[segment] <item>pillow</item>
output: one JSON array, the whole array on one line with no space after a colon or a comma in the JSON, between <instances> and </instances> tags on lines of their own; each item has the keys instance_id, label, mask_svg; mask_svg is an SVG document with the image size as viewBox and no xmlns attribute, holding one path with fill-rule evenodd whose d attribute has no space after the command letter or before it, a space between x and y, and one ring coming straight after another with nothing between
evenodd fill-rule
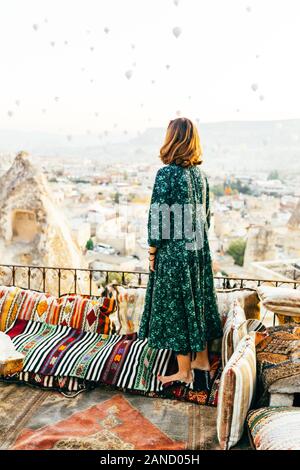
<instances>
[{"instance_id":1,"label":"pillow","mask_svg":"<svg viewBox=\"0 0 300 470\"><path fill-rule=\"evenodd\" d=\"M18 295L21 289L17 287L13 286L0 286L0 331L4 332L11 326L15 319L17 315L17 311L18 307L17 302Z\"/></svg>"},{"instance_id":2,"label":"pillow","mask_svg":"<svg viewBox=\"0 0 300 470\"><path fill-rule=\"evenodd\" d=\"M240 342L236 350L225 367L221 377L218 399L217 416L217 433L221 448L225 450L229 449L237 443L242 436L244 428L244 423L254 395L256 380L255 332L253 332L243 338Z\"/></svg>"},{"instance_id":3,"label":"pillow","mask_svg":"<svg viewBox=\"0 0 300 470\"><path fill-rule=\"evenodd\" d=\"M118 324L117 329L118 334L129 334L138 332L141 318L143 313L144 305L145 301L146 287L127 287L119 285L114 286L117 303L118 314L116 320Z\"/></svg>"},{"instance_id":4,"label":"pillow","mask_svg":"<svg viewBox=\"0 0 300 470\"><path fill-rule=\"evenodd\" d=\"M222 346L222 363L224 367L232 355L236 346L241 338L247 333L246 328L238 328L242 325L246 323L246 319L244 311L239 302L236 299L232 304L230 309L223 329Z\"/></svg>"},{"instance_id":5,"label":"pillow","mask_svg":"<svg viewBox=\"0 0 300 470\"><path fill-rule=\"evenodd\" d=\"M48 293L42 293L31 290L16 288L4 288L0 287L0 313L0 328L3 332L9 329L16 319L31 320L56 325L60 324L85 331L94 332L101 334L108 334L110 331L110 323L109 316L116 307L115 299L111 298L103 297L96 300L91 300L75 294L67 295L57 298Z\"/></svg>"},{"instance_id":6,"label":"pillow","mask_svg":"<svg viewBox=\"0 0 300 470\"><path fill-rule=\"evenodd\" d=\"M250 433L252 439L252 443L257 450L300 450L300 409L296 407L282 407L268 407L250 411L247 418L247 422Z\"/></svg>"},{"instance_id":7,"label":"pillow","mask_svg":"<svg viewBox=\"0 0 300 470\"><path fill-rule=\"evenodd\" d=\"M277 313L296 316L300 317L300 291L296 289L281 287L262 286L256 289L260 299L266 309Z\"/></svg>"},{"instance_id":8,"label":"pillow","mask_svg":"<svg viewBox=\"0 0 300 470\"><path fill-rule=\"evenodd\" d=\"M223 326L225 324L228 313L234 300L238 300L244 310L246 318L259 319L260 317L260 313L259 298L255 289L245 288L237 288L233 289L216 289L217 294L218 304L220 314Z\"/></svg>"},{"instance_id":9,"label":"pillow","mask_svg":"<svg viewBox=\"0 0 300 470\"><path fill-rule=\"evenodd\" d=\"M224 327L222 341L222 364L224 368L230 358L237 347L241 339L246 335L252 332L258 333L255 336L255 340L256 344L261 341L267 333L267 329L260 320L253 319L243 320L244 312L242 308L235 302L232 307Z\"/></svg>"}]
</instances>

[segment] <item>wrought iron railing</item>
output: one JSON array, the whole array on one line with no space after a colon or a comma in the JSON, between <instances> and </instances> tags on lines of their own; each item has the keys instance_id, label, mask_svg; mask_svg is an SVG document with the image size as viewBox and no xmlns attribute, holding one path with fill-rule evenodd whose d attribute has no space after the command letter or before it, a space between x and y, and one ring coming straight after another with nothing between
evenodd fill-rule
<instances>
[{"instance_id":1,"label":"wrought iron railing","mask_svg":"<svg viewBox=\"0 0 300 470\"><path fill-rule=\"evenodd\" d=\"M99 295L103 287L108 284L113 282L126 285L139 286L145 286L147 283L149 272L139 271L117 271L98 269L70 268L11 265L0 265L0 285L15 286L26 289L31 289L42 292L47 292L57 296L68 293L76 293L92 295ZM231 288L255 288L263 284L266 284L278 287L279 286L293 287L295 289L300 289L300 281L283 279L281 280L247 278L237 277L215 276L215 284L216 288L230 289Z\"/></svg>"}]
</instances>

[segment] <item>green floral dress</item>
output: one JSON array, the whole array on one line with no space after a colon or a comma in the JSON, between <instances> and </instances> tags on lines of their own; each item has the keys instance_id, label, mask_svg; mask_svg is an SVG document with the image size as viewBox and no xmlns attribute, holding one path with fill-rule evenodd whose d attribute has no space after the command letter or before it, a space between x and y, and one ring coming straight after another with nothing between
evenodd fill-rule
<instances>
[{"instance_id":1,"label":"green floral dress","mask_svg":"<svg viewBox=\"0 0 300 470\"><path fill-rule=\"evenodd\" d=\"M209 188L207 178L198 165L185 168L172 163L158 170L153 189L148 219L148 245L157 247L155 263L155 271L150 271L147 287L144 309L138 334L139 338L148 338L149 346L157 349L168 349L178 353L185 354L204 350L208 341L221 337L222 329L215 290L208 237L208 230L210 223ZM158 218L153 217L154 207L170 208L169 216L160 209ZM178 213L178 207L181 207L181 219ZM197 231L197 225L203 229Z\"/></svg>"}]
</instances>

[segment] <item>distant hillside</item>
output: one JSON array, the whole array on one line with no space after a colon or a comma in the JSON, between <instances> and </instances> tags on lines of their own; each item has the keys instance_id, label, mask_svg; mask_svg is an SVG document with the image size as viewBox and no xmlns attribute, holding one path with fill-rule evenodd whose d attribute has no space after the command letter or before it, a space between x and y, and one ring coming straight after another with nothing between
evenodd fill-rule
<instances>
[{"instance_id":1,"label":"distant hillside","mask_svg":"<svg viewBox=\"0 0 300 470\"><path fill-rule=\"evenodd\" d=\"M242 172L258 170L268 171L273 168L300 173L300 120L285 120L281 121L244 121L209 123L199 123L199 129L205 157L205 167L211 170L221 170L237 172ZM108 157L110 161L140 161L155 162L164 139L165 129L159 128L149 128L137 137L117 135L108 136L106 143L91 135L80 135L67 139L68 136L35 132L0 131L0 152L16 152L23 148L36 156L61 156L65 158L82 158L86 157L106 161Z\"/></svg>"}]
</instances>

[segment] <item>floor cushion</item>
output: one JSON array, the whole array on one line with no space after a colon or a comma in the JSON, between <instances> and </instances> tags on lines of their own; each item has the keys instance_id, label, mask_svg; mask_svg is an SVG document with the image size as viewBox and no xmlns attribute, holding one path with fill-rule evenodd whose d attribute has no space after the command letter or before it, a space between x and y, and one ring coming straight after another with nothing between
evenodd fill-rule
<instances>
[{"instance_id":1,"label":"floor cushion","mask_svg":"<svg viewBox=\"0 0 300 470\"><path fill-rule=\"evenodd\" d=\"M221 378L219 390L217 417L217 432L220 445L223 450L229 449L237 443L242 436L244 428L244 423L254 395L255 390L256 378L255 338L255 337L254 332L242 338L236 350L224 368Z\"/></svg>"},{"instance_id":2,"label":"floor cushion","mask_svg":"<svg viewBox=\"0 0 300 470\"><path fill-rule=\"evenodd\" d=\"M57 298L47 293L42 293L31 290L21 289L17 287L8 287L0 286L0 330L5 331L11 326L16 319L31 320L42 322L54 325L60 324L85 331L107 334L110 332L111 328L109 316L116 308L116 302L114 298L110 298L104 297L94 300L74 294L70 295L66 295Z\"/></svg>"},{"instance_id":3,"label":"floor cushion","mask_svg":"<svg viewBox=\"0 0 300 470\"><path fill-rule=\"evenodd\" d=\"M295 407L268 407L250 411L247 417L247 422L252 442L256 450L300 450L300 409Z\"/></svg>"},{"instance_id":4,"label":"floor cushion","mask_svg":"<svg viewBox=\"0 0 300 470\"><path fill-rule=\"evenodd\" d=\"M294 324L267 328L268 336L261 341L257 346L256 350L257 354L257 368L258 380L259 406L265 406L269 404L269 390L277 381L287 378L298 378L300 374L300 327Z\"/></svg>"}]
</instances>

